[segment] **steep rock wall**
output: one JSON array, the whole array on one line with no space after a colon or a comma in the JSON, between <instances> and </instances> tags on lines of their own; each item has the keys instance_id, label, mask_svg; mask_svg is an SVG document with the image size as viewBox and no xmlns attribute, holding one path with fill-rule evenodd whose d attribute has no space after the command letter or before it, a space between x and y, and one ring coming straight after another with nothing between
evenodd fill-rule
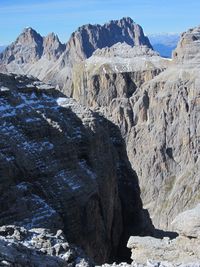
<instances>
[{"instance_id":1,"label":"steep rock wall","mask_svg":"<svg viewBox=\"0 0 200 267\"><path fill-rule=\"evenodd\" d=\"M41 227L54 230L63 229L68 241L83 247L87 254L98 262L103 262L116 255L122 236L126 236L126 242L130 233L144 234L148 229L147 217L145 218L140 197L140 192L136 173L132 169L127 157L124 142L117 127L102 117L86 108L82 107L73 100L64 96L53 88L31 77L0 74L1 103L0 144L0 225L13 224L30 229L36 227Z\"/></svg>"}]
</instances>

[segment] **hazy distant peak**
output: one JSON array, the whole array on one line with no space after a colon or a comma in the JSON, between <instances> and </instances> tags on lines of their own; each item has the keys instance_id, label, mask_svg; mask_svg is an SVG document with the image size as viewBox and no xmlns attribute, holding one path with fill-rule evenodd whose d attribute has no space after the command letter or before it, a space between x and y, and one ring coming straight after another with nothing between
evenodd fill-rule
<instances>
[{"instance_id":1,"label":"hazy distant peak","mask_svg":"<svg viewBox=\"0 0 200 267\"><path fill-rule=\"evenodd\" d=\"M175 49L180 38L180 34L178 33L166 33L162 32L162 33L149 34L148 36L151 43L154 49L155 50L159 52L161 56L166 57L171 57L172 53L173 50Z\"/></svg>"}]
</instances>

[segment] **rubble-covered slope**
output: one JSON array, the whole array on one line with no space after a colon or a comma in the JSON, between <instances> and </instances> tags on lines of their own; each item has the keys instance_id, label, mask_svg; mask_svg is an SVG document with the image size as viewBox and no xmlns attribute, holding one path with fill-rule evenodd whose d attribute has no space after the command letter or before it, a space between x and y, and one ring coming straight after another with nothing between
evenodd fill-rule
<instances>
[{"instance_id":1,"label":"rubble-covered slope","mask_svg":"<svg viewBox=\"0 0 200 267\"><path fill-rule=\"evenodd\" d=\"M21 267L65 267L70 266L83 267L94 266L94 264L84 253L81 249L75 246L69 244L63 234L62 230L59 230L54 233L47 229L41 228L35 228L27 230L27 229L23 227L19 227L12 225L7 226L0 226L0 266Z\"/></svg>"}]
</instances>

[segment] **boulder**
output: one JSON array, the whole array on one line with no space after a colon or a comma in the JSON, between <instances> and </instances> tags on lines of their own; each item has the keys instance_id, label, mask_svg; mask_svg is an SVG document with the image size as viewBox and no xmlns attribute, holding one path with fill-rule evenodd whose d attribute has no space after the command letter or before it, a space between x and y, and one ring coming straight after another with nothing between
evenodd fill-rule
<instances>
[{"instance_id":1,"label":"boulder","mask_svg":"<svg viewBox=\"0 0 200 267\"><path fill-rule=\"evenodd\" d=\"M183 235L189 237L200 238L200 204L198 204L195 208L188 210L185 211L177 215L171 224L172 229L176 231L181 235Z\"/></svg>"}]
</instances>

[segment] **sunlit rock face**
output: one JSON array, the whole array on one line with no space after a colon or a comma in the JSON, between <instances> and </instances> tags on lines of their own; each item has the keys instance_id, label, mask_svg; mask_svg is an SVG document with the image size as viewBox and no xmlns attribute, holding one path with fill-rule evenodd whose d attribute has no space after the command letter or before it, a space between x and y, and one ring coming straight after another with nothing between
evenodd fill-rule
<instances>
[{"instance_id":1,"label":"sunlit rock face","mask_svg":"<svg viewBox=\"0 0 200 267\"><path fill-rule=\"evenodd\" d=\"M197 27L190 29L182 34L179 42L173 54L173 60L178 63L183 64L183 63L189 65L187 64L192 64L194 65L193 68L196 64L198 68L198 66L200 62L200 27Z\"/></svg>"},{"instance_id":2,"label":"sunlit rock face","mask_svg":"<svg viewBox=\"0 0 200 267\"><path fill-rule=\"evenodd\" d=\"M83 104L101 112L107 118L118 125L125 140L129 159L138 176L144 205L149 211L155 225L161 228L170 228L170 223L178 213L197 204L200 198L199 183L199 136L200 132L199 125L199 103L200 87L198 57L199 46L197 28L184 34L178 45L177 54L172 60L163 59L150 49L146 47L131 47L124 44L117 44L110 48L98 50L88 59L74 70L72 96ZM195 35L195 41L191 36ZM187 58L184 51L187 51Z\"/></svg>"}]
</instances>

